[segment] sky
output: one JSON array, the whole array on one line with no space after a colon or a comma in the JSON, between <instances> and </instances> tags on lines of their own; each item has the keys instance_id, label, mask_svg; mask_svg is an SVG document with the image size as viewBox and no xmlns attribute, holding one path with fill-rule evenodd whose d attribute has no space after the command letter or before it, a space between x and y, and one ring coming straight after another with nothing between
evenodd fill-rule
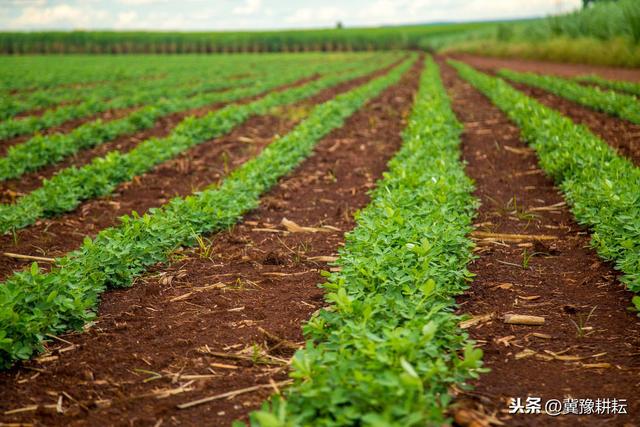
<instances>
[{"instance_id":1,"label":"sky","mask_svg":"<svg viewBox=\"0 0 640 427\"><path fill-rule=\"evenodd\" d=\"M544 16L576 9L581 5L581 0L313 0L302 1L288 0L0 0L0 30L88 29L145 30L225 30L244 29L248 30L298 28L321 28L334 27L339 20L345 27L440 22L452 22Z\"/></svg>"}]
</instances>

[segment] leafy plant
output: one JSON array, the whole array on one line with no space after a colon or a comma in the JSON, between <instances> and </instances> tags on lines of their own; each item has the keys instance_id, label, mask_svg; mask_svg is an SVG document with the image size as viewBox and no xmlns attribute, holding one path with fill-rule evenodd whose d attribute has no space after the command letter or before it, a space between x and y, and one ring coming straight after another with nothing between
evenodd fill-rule
<instances>
[{"instance_id":1,"label":"leafy plant","mask_svg":"<svg viewBox=\"0 0 640 427\"><path fill-rule=\"evenodd\" d=\"M33 264L31 270L14 273L0 287L0 366L9 368L16 360L29 358L33 353L42 349L42 339L48 334L54 335L72 329L79 329L96 315L94 311L101 293L109 287L130 287L134 279L152 265L166 261L177 247L197 244L193 236L225 229L235 223L247 211L258 206L259 197L312 153L313 148L319 139L343 124L344 120L387 87L398 81L414 60L413 56L394 68L390 72L314 108L308 117L289 133L273 142L256 157L243 164L221 183L184 198L175 198L161 208L153 209L143 216L135 214L122 217L121 225L103 230L93 239L86 237L81 248L56 261L56 265L47 273L40 272L37 264ZM208 117L202 122L192 120L175 142L187 140L187 134L196 135L218 120L270 108L277 102L296 99L329 82L325 80L305 87L297 88L265 98L257 104L247 104L251 110L227 110L217 119Z\"/></svg>"},{"instance_id":2,"label":"leafy plant","mask_svg":"<svg viewBox=\"0 0 640 427\"><path fill-rule=\"evenodd\" d=\"M84 200L108 194L114 191L117 185L145 172L194 146L225 134L252 116L265 114L274 106L289 104L306 98L337 84L369 73L388 62L375 63L349 71L330 73L309 83L282 91L273 92L255 101L245 104L232 104L199 118L190 116L177 125L168 137L147 139L125 154L114 150L103 157L93 159L91 163L80 168L70 167L62 170L49 180L44 180L41 187L18 199L15 204L0 205L0 232L4 233L30 225L39 218L73 210ZM305 71L296 70L276 75L244 91L243 95L258 94L281 85L294 82L304 75Z\"/></svg>"},{"instance_id":3,"label":"leafy plant","mask_svg":"<svg viewBox=\"0 0 640 427\"><path fill-rule=\"evenodd\" d=\"M506 69L502 69L497 73L502 77L507 78L512 81L522 83L540 88L585 106L617 116L640 125L640 104L637 98L633 96L613 91L602 90L597 87L593 87L585 86L570 80L559 77L547 75L540 75L533 73L522 73Z\"/></svg>"},{"instance_id":4,"label":"leafy plant","mask_svg":"<svg viewBox=\"0 0 640 427\"><path fill-rule=\"evenodd\" d=\"M517 91L503 80L491 77L459 62L450 62L463 77L488 97L520 127L522 137L535 149L540 160L540 165L558 184L578 222L592 229L591 243L601 257L614 262L616 268L624 273L620 279L633 292L640 292L640 170L627 159L620 156L608 145L583 126L576 125L568 118Z\"/></svg>"},{"instance_id":5,"label":"leafy plant","mask_svg":"<svg viewBox=\"0 0 640 427\"><path fill-rule=\"evenodd\" d=\"M466 266L472 258L472 243L467 237L478 202L471 195L473 187L459 158L459 139L462 128L452 112L435 63L428 58L401 149L389 164L389 169L373 191L371 203L357 215L357 227L350 233L337 261L342 271L329 275L324 287L329 308L321 311L305 325L306 347L295 354L290 375L294 382L283 398L277 395L259 411L251 415L251 425L272 426L402 425L407 426L442 425L446 423L445 411L451 400L447 390L454 384L460 386L479 372L482 354L458 327L459 317L453 314L454 296L463 291L470 276Z\"/></svg>"},{"instance_id":6,"label":"leafy plant","mask_svg":"<svg viewBox=\"0 0 640 427\"><path fill-rule=\"evenodd\" d=\"M640 84L632 82L615 80L611 80L605 79L596 75L584 75L575 77L574 80L580 82L591 83L600 86L600 87L628 93L635 95L640 95Z\"/></svg>"}]
</instances>

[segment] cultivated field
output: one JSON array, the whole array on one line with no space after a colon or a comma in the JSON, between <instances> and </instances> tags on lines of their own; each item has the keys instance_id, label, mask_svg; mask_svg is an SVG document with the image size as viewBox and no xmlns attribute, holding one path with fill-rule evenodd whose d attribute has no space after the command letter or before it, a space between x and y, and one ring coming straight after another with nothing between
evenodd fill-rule
<instances>
[{"instance_id":1,"label":"cultivated field","mask_svg":"<svg viewBox=\"0 0 640 427\"><path fill-rule=\"evenodd\" d=\"M416 425L634 425L640 422L640 402L636 400L640 371L640 243L640 71L460 55L446 56L413 51L155 56L43 56L3 57L0 75L0 425L231 425L235 420L265 426ZM527 397L561 401L565 415L519 413L515 398L529 411L536 407Z\"/></svg>"}]
</instances>

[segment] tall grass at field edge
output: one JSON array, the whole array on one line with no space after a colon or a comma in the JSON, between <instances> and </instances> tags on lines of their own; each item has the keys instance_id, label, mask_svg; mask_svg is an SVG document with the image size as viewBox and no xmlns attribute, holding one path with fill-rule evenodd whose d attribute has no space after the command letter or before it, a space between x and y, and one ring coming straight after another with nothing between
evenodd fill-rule
<instances>
[{"instance_id":1,"label":"tall grass at field edge","mask_svg":"<svg viewBox=\"0 0 640 427\"><path fill-rule=\"evenodd\" d=\"M586 37L574 39L566 37L560 37L541 41L504 41L488 39L463 42L443 49L442 53L467 53L504 58L514 58L608 66L625 67L629 68L640 67L640 45L635 44L625 38L621 37L605 41Z\"/></svg>"}]
</instances>

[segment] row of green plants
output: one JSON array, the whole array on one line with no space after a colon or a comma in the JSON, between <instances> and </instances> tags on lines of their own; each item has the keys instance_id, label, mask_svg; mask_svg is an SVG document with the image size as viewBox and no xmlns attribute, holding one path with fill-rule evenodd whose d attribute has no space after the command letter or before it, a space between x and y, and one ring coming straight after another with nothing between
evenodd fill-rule
<instances>
[{"instance_id":1,"label":"row of green plants","mask_svg":"<svg viewBox=\"0 0 640 427\"><path fill-rule=\"evenodd\" d=\"M5 95L26 92L39 89L63 87L70 89L100 83L114 83L120 81L134 80L156 74L158 70L167 68L159 58L151 57L149 61L142 61L140 57L131 56L129 60L119 60L107 57L92 61L92 57L77 55L65 57L59 57L54 61L45 61L39 56L7 57L0 63L0 94Z\"/></svg>"},{"instance_id":2,"label":"row of green plants","mask_svg":"<svg viewBox=\"0 0 640 427\"><path fill-rule=\"evenodd\" d=\"M176 156L193 146L223 135L253 115L262 115L267 113L274 107L299 101L342 82L367 74L384 63L373 62L366 66L342 73L331 74L301 86L283 91L271 93L260 99L246 104L232 104L201 117L188 117L175 127L166 138L151 138L142 142L127 153L113 151L102 157L96 158L89 164L80 168L70 167L62 170L49 180L44 180L42 186L17 200L15 204L0 205L0 232L4 233L28 226L40 218L70 211L76 208L82 201L112 193L119 184L130 180L135 176L148 171L157 165ZM255 93L260 93L271 87L275 87L298 80L301 74L300 70L294 69L274 77L263 85L254 87Z\"/></svg>"},{"instance_id":3,"label":"row of green plants","mask_svg":"<svg viewBox=\"0 0 640 427\"><path fill-rule=\"evenodd\" d=\"M176 96L185 96L196 93L200 90L207 90L207 86L212 82L206 82L196 86L184 82L180 84L179 79L170 78L157 81L148 81L133 87L128 91L118 93L114 88L110 92L111 98L106 100L99 96L93 96L81 102L58 106L46 110L40 115L31 115L23 117L13 117L0 123L0 140L33 133L57 126L74 119L80 119L110 110L115 110L136 107L165 98ZM213 81L214 89L219 85L221 81ZM223 83L228 80L222 79Z\"/></svg>"},{"instance_id":4,"label":"row of green plants","mask_svg":"<svg viewBox=\"0 0 640 427\"><path fill-rule=\"evenodd\" d=\"M26 93L0 96L0 119L5 119L20 113L46 108L63 103L78 102L90 99L108 99L121 94L131 92L132 88L139 90L141 85L146 81L153 80L162 81L169 75L178 84L188 83L193 85L213 79L220 79L221 75L249 77L253 74L256 79L267 69L273 69L277 66L281 67L307 65L313 62L324 62L317 58L300 58L293 55L285 56L280 55L279 61L274 61L270 58L258 59L249 58L245 61L238 61L223 57L208 61L187 61L180 67L176 67L172 64L159 66L154 70L149 70L152 74L145 74L137 77L115 82L107 81L96 86L92 85L75 87L70 86L37 89ZM78 71L74 62L64 68L69 75ZM108 70L110 65L107 61L106 66ZM354 59L361 59L354 55ZM261 72L256 74L256 69ZM328 62L336 62L334 59Z\"/></svg>"},{"instance_id":5,"label":"row of green plants","mask_svg":"<svg viewBox=\"0 0 640 427\"><path fill-rule=\"evenodd\" d=\"M144 85L144 79L134 79L123 83L113 82L102 84L97 87L62 88L37 90L29 93L23 96L15 96L7 95L0 97L0 120L6 120L19 114L28 115L33 111L45 109L63 104L75 103L92 99L110 99L122 93L128 93L138 89L140 85ZM160 76L148 76L145 80L161 80Z\"/></svg>"},{"instance_id":6,"label":"row of green plants","mask_svg":"<svg viewBox=\"0 0 640 427\"><path fill-rule=\"evenodd\" d=\"M153 127L160 118L169 114L205 106L210 104L233 101L246 97L254 96L283 84L318 73L339 72L347 68L355 68L366 65L358 61L344 62L334 63L314 63L290 67L286 64L282 65L265 66L258 75L243 79L229 80L221 77L202 86L209 90L218 89L231 89L221 92L212 92L202 91L193 96L163 98L157 103L142 108L122 118L105 122L99 119L82 125L68 133L59 133L48 135L37 135L24 143L10 147L6 156L0 159L0 180L18 177L26 172L36 170L46 165L55 163L83 149L90 148L124 135ZM395 57L389 56L380 56L377 61L386 64Z\"/></svg>"},{"instance_id":7,"label":"row of green plants","mask_svg":"<svg viewBox=\"0 0 640 427\"><path fill-rule=\"evenodd\" d=\"M501 69L498 73L499 76L506 78L512 81L525 84L539 88L580 104L627 120L640 125L640 104L635 96L625 94L610 90L603 90L597 87L583 85L572 80L550 75L542 75L528 72L524 73L506 69Z\"/></svg>"},{"instance_id":8,"label":"row of green plants","mask_svg":"<svg viewBox=\"0 0 640 427\"><path fill-rule=\"evenodd\" d=\"M593 84L601 87L635 95L640 95L640 83L628 82L630 81L611 80L605 79L597 75L584 75L580 76L576 76L574 80L584 83Z\"/></svg>"},{"instance_id":9,"label":"row of green plants","mask_svg":"<svg viewBox=\"0 0 640 427\"><path fill-rule=\"evenodd\" d=\"M306 347L293 355L291 376L295 383L286 391L284 398L276 396L259 411L251 414L251 424L269 427L312 425L317 426L418 426L447 424L446 410L451 400L448 391L451 386L464 387L464 382L481 372L482 354L458 327L461 318L453 313L456 296L463 292L472 276L466 266L472 258L473 244L467 236L472 230L472 221L478 203L472 196L473 184L465 174L459 150L462 127L453 114L436 65L432 59L427 58L413 110L403 136L403 146L389 164L389 168L371 195L372 202L356 216L357 226L347 237L336 264L341 268L340 272L330 274L324 287L329 306L318 313L305 325Z\"/></svg>"},{"instance_id":10,"label":"row of green plants","mask_svg":"<svg viewBox=\"0 0 640 427\"><path fill-rule=\"evenodd\" d=\"M31 133L52 127L74 119L78 119L109 110L115 110L136 107L165 98L181 97L190 96L203 91L216 90L232 87L237 83L229 77L235 73L233 68L220 69L220 74L194 85L183 80L183 73L176 73L162 80L150 80L131 87L129 91L117 93L115 89L109 91L111 95L118 95L106 100L99 96L92 96L81 103L62 106L47 110L40 116L34 115L22 118L13 118L0 123L0 139L4 139ZM211 75L215 72L210 70Z\"/></svg>"},{"instance_id":11,"label":"row of green plants","mask_svg":"<svg viewBox=\"0 0 640 427\"><path fill-rule=\"evenodd\" d=\"M10 367L16 360L29 358L34 352L42 349L42 341L46 334L57 334L72 329L78 329L96 316L95 311L101 293L108 288L132 286L133 280L151 266L166 261L175 249L196 244L198 236L226 228L237 222L244 213L258 206L260 196L310 155L316 143L331 130L341 126L345 120L365 103L399 80L416 59L412 58L400 64L384 75L315 107L306 118L290 132L274 141L257 156L236 169L219 185L214 185L185 198L175 198L160 208L153 209L142 217L136 214L123 217L121 225L103 230L94 239L86 238L81 248L57 260L50 272L44 274L34 262L30 270L15 273L0 286L0 367ZM239 109L227 109L226 118L218 115L192 126L182 138L197 137L217 116L219 125L244 112ZM307 87L276 95L249 108L254 112L277 104L279 97L294 100L311 90Z\"/></svg>"},{"instance_id":12,"label":"row of green plants","mask_svg":"<svg viewBox=\"0 0 640 427\"><path fill-rule=\"evenodd\" d=\"M106 84L153 78L160 78L191 70L214 70L219 67L244 69L252 65L256 70L267 64L287 62L300 63L307 61L315 62L325 60L332 62L370 55L370 53L334 53L325 55L317 53L309 53L301 55L278 54L268 55L249 54L241 55L191 55L187 54L178 56L156 55L58 55L53 61L51 57L39 55L17 56L5 56L0 63L0 97L9 95L22 97L38 91L80 90Z\"/></svg>"},{"instance_id":13,"label":"row of green plants","mask_svg":"<svg viewBox=\"0 0 640 427\"><path fill-rule=\"evenodd\" d=\"M463 63L452 62L462 77L468 81L487 96L519 126L523 137L536 151L540 160L540 165L556 182L564 193L574 215L580 224L590 227L592 231L591 243L603 258L614 262L616 268L622 272L621 280L632 292L640 292L640 169L635 167L629 160L620 156L608 145L583 126L577 125L564 116L517 91L503 80L479 72Z\"/></svg>"}]
</instances>

